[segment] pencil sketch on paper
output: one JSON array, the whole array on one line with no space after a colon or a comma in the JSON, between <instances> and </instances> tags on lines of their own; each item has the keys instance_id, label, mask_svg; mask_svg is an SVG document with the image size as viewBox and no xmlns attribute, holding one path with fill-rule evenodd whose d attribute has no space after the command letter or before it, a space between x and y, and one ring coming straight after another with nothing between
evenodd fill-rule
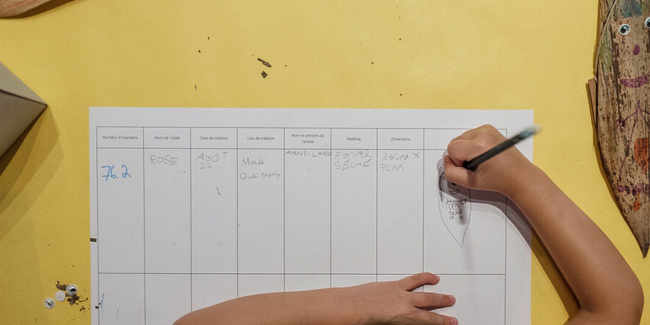
<instances>
[{"instance_id":1,"label":"pencil sketch on paper","mask_svg":"<svg viewBox=\"0 0 650 325\"><path fill-rule=\"evenodd\" d=\"M465 237L470 223L471 215L471 201L470 190L454 183L448 181L445 176L444 164L441 160L438 165L438 188L439 208L442 221L448 231L462 249Z\"/></svg>"}]
</instances>

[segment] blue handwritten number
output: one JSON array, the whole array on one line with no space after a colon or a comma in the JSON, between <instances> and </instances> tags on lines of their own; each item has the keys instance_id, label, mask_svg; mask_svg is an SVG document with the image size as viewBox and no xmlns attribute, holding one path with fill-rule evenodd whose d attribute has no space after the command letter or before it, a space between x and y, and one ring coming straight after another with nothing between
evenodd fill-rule
<instances>
[{"instance_id":1,"label":"blue handwritten number","mask_svg":"<svg viewBox=\"0 0 650 325\"><path fill-rule=\"evenodd\" d=\"M122 167L124 170L124 172L122 174L122 178L131 178L131 176L128 172L128 168L127 166L123 164Z\"/></svg>"},{"instance_id":2,"label":"blue handwritten number","mask_svg":"<svg viewBox=\"0 0 650 325\"><path fill-rule=\"evenodd\" d=\"M104 178L107 183L109 179L119 179L118 175L114 174L114 170L115 166L102 166L103 169L106 169L106 173L107 174L100 176ZM128 171L128 167L126 165L122 164L123 172L121 175L121 179L131 178L131 176Z\"/></svg>"},{"instance_id":3,"label":"blue handwritten number","mask_svg":"<svg viewBox=\"0 0 650 325\"><path fill-rule=\"evenodd\" d=\"M103 166L101 167L107 169L106 175L101 176L105 178L105 181L107 181L111 178L113 179L117 178L117 176L113 174L113 172L114 166Z\"/></svg>"}]
</instances>

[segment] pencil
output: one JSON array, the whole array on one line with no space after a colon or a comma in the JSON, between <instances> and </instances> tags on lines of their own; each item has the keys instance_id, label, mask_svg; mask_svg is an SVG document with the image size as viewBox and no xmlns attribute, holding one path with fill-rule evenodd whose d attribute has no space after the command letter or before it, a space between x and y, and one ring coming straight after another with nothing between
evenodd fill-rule
<instances>
[{"instance_id":1,"label":"pencil","mask_svg":"<svg viewBox=\"0 0 650 325\"><path fill-rule=\"evenodd\" d=\"M539 126L533 125L509 139L499 144L482 154L470 160L463 163L463 167L469 170L476 170L479 165L490 159L500 153L515 145L519 142L534 135L539 132L540 128Z\"/></svg>"}]
</instances>

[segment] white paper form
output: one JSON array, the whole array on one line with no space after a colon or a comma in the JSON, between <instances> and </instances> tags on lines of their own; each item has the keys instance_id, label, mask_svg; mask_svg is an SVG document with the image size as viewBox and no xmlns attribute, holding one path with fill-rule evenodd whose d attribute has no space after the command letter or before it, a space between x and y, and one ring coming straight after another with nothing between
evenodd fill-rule
<instances>
[{"instance_id":1,"label":"white paper form","mask_svg":"<svg viewBox=\"0 0 650 325\"><path fill-rule=\"evenodd\" d=\"M92 324L169 324L188 312L237 297L259 293L348 286L377 281L393 280L424 271L441 275L440 284L422 289L456 295L457 305L436 311L457 317L461 324L530 324L530 228L501 195L463 189L446 181L439 163L449 141L469 129L491 123L505 135L512 135L533 123L533 111L467 110L169 108L90 108L90 151ZM517 146L532 161L532 139Z\"/></svg>"}]
</instances>

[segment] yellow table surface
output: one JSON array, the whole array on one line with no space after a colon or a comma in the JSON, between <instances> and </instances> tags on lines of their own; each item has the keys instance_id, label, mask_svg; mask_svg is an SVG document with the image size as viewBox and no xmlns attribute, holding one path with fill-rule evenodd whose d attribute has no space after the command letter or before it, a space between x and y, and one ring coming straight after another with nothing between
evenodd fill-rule
<instances>
[{"instance_id":1,"label":"yellow table surface","mask_svg":"<svg viewBox=\"0 0 650 325\"><path fill-rule=\"evenodd\" d=\"M21 18L0 20L0 60L51 106L0 160L0 324L62 324L90 322L89 301L73 306L61 302L51 311L43 307L44 298L54 296L56 282L77 284L82 299L90 295L88 106L404 108L505 109L532 109L545 131L535 138L534 161L603 229L634 269L648 293L650 286L650 259L642 259L639 248L610 195L596 156L586 81L593 76L592 67L597 34L597 0L566 0L524 1L519 0L351 1L152 0L56 0L46 9ZM532 324L560 324L577 311L576 303L538 239L533 244L532 287ZM643 323L650 324L650 308L646 308ZM269 69L257 61L258 56L273 65Z\"/></svg>"}]
</instances>

